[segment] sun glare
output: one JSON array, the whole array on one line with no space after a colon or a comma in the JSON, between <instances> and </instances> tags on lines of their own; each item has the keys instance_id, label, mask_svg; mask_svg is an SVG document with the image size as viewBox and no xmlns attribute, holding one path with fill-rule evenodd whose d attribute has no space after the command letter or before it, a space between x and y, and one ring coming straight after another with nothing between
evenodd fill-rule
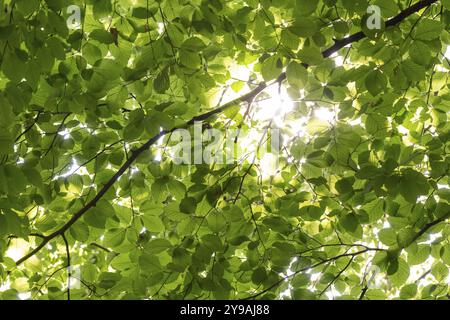
<instances>
[{"instance_id":1,"label":"sun glare","mask_svg":"<svg viewBox=\"0 0 450 320\"><path fill-rule=\"evenodd\" d=\"M231 76L234 80L248 81L249 77L250 79L251 71L251 67L247 67L242 65L237 65L233 68L230 68L230 72Z\"/></svg>"},{"instance_id":2,"label":"sun glare","mask_svg":"<svg viewBox=\"0 0 450 320\"><path fill-rule=\"evenodd\" d=\"M448 46L447 47L445 54L444 54L447 59L450 59L450 45Z\"/></svg>"},{"instance_id":3,"label":"sun glare","mask_svg":"<svg viewBox=\"0 0 450 320\"><path fill-rule=\"evenodd\" d=\"M29 244L25 240L21 239L12 239L10 245L6 251L4 255L16 261L22 257L26 254Z\"/></svg>"},{"instance_id":4,"label":"sun glare","mask_svg":"<svg viewBox=\"0 0 450 320\"><path fill-rule=\"evenodd\" d=\"M328 108L322 107L318 108L314 111L314 113L315 117L322 121L331 122L335 119L336 115L335 112L334 112Z\"/></svg>"},{"instance_id":5,"label":"sun glare","mask_svg":"<svg viewBox=\"0 0 450 320\"><path fill-rule=\"evenodd\" d=\"M269 178L271 176L275 175L278 169L278 160L276 156L270 153L266 153L262 158L260 161L260 167L262 170L262 178L265 179Z\"/></svg>"},{"instance_id":6,"label":"sun glare","mask_svg":"<svg viewBox=\"0 0 450 320\"><path fill-rule=\"evenodd\" d=\"M282 86L272 85L264 92L270 97L266 98L262 98L257 102L257 106L255 114L254 119L258 121L264 121L271 120L279 127L283 127L284 123L284 118L287 114L293 110L294 106L293 102L288 95L286 87Z\"/></svg>"}]
</instances>

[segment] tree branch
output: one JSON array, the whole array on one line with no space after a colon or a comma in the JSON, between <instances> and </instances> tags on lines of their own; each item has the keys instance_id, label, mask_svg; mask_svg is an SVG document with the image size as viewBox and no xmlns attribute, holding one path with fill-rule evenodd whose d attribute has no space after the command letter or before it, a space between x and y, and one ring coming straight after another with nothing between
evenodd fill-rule
<instances>
[{"instance_id":1,"label":"tree branch","mask_svg":"<svg viewBox=\"0 0 450 320\"><path fill-rule=\"evenodd\" d=\"M72 114L70 113L69 113L65 115L58 128L57 129L56 133L55 133L51 143L50 145L44 154L45 157L49 152L50 152L53 147L55 143L57 138L58 138L59 133L63 127L67 118Z\"/></svg>"},{"instance_id":2,"label":"tree branch","mask_svg":"<svg viewBox=\"0 0 450 320\"><path fill-rule=\"evenodd\" d=\"M40 115L41 115L42 111L38 111L38 112L35 118L34 119L32 124L30 124L20 135L19 134L15 140L16 143L23 135L24 135L34 127L39 119Z\"/></svg>"},{"instance_id":3,"label":"tree branch","mask_svg":"<svg viewBox=\"0 0 450 320\"><path fill-rule=\"evenodd\" d=\"M449 218L450 218L450 212L448 213L442 217L431 222L425 225L412 239L410 243L412 243L419 239L420 237L426 233L429 229L442 222L443 222Z\"/></svg>"},{"instance_id":4,"label":"tree branch","mask_svg":"<svg viewBox=\"0 0 450 320\"><path fill-rule=\"evenodd\" d=\"M44 238L42 242L34 249L16 262L17 267L40 251L47 243L56 237L62 235L66 231L91 208L95 207L97 203L143 152L148 149L161 138L168 134L173 132L178 129L188 127L199 121L203 121L211 118L219 114L233 106L245 103L250 103L255 97L269 86L273 84L262 83L248 93L236 99L206 113L196 116L183 125L174 128L170 130L164 130L150 139L144 144L133 152L129 158L118 170L114 175L100 190L95 197L76 213L59 229ZM413 5L386 22L387 27L395 26L411 15L438 1L436 0L422 0ZM327 58L347 45L365 38L365 34L361 31L346 38L337 41L333 46L322 52L323 57ZM282 73L274 83L280 83L286 79L286 73Z\"/></svg>"},{"instance_id":5,"label":"tree branch","mask_svg":"<svg viewBox=\"0 0 450 320\"><path fill-rule=\"evenodd\" d=\"M386 22L386 28L396 26L408 17L413 14L418 12L424 8L429 6L438 0L422 0L409 7L401 12L396 16L392 18ZM329 48L322 53L325 58L329 57L341 49L350 44L358 41L366 37L365 33L361 31L344 38L345 39L336 40L334 45Z\"/></svg>"},{"instance_id":6,"label":"tree branch","mask_svg":"<svg viewBox=\"0 0 450 320\"><path fill-rule=\"evenodd\" d=\"M90 243L91 246L96 247L108 253L112 252L111 250L103 246L96 243Z\"/></svg>"},{"instance_id":7,"label":"tree branch","mask_svg":"<svg viewBox=\"0 0 450 320\"><path fill-rule=\"evenodd\" d=\"M341 275L346 271L353 261L354 259L354 257L351 257L349 261L343 269L339 271L337 275L335 276L334 277L321 292L320 291L319 297L323 295L333 284L334 282L338 280Z\"/></svg>"},{"instance_id":8,"label":"tree branch","mask_svg":"<svg viewBox=\"0 0 450 320\"><path fill-rule=\"evenodd\" d=\"M67 300L71 301L70 296L71 277L71 261L69 245L67 240L64 234L61 235L61 236L65 244L67 259L67 273L68 271L67 280Z\"/></svg>"},{"instance_id":9,"label":"tree branch","mask_svg":"<svg viewBox=\"0 0 450 320\"><path fill-rule=\"evenodd\" d=\"M282 284L285 281L295 276L300 273L304 272L310 269L312 269L311 270L324 264L330 263L345 257L351 257L352 259L357 256L364 253L371 251L373 251L369 249L365 249L354 253L345 253L319 262L311 266L306 267L298 270L291 274L282 278L267 288L260 292L249 297L245 298L245 300L252 299L256 298L266 293Z\"/></svg>"}]
</instances>

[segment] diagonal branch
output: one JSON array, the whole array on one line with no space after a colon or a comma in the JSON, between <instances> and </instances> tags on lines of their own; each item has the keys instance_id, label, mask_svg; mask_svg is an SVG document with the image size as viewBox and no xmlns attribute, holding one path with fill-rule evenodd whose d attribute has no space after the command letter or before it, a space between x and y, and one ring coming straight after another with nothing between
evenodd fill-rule
<instances>
[{"instance_id":1,"label":"diagonal branch","mask_svg":"<svg viewBox=\"0 0 450 320\"><path fill-rule=\"evenodd\" d=\"M298 270L289 275L282 278L262 291L258 293L251 296L245 298L244 300L254 299L262 295L279 286L284 282L293 277L299 274L308 270L312 270L322 265L334 262L340 259L346 257L350 257L352 261L356 256L369 252L373 250L366 249L353 253L346 253L324 260L319 262L315 264Z\"/></svg>"},{"instance_id":2,"label":"diagonal branch","mask_svg":"<svg viewBox=\"0 0 450 320\"><path fill-rule=\"evenodd\" d=\"M340 270L336 276L330 281L324 289L320 292L319 297L323 295L340 277L349 267L353 261L354 259L354 257L352 256L349 261L344 268Z\"/></svg>"},{"instance_id":3,"label":"diagonal branch","mask_svg":"<svg viewBox=\"0 0 450 320\"><path fill-rule=\"evenodd\" d=\"M450 218L450 212L440 218L433 221L427 224L421 229L418 232L412 239L410 242L411 243L415 242L417 240L423 235L431 228L435 226L440 223L441 223Z\"/></svg>"},{"instance_id":4,"label":"diagonal branch","mask_svg":"<svg viewBox=\"0 0 450 320\"><path fill-rule=\"evenodd\" d=\"M62 235L79 219L90 209L96 206L97 203L143 152L150 148L154 144L162 137L173 132L178 129L188 127L199 121L207 120L215 116L236 105L244 103L251 103L256 96L272 84L262 83L248 93L236 99L217 108L193 118L183 125L174 128L170 130L164 130L150 139L139 148L134 151L127 161L123 164L109 181L105 183L95 197L76 213L59 229L49 235L42 238L43 240L38 246L16 262L17 266L21 264L37 253L49 242L56 237ZM438 1L436 0L423 0L416 3L403 11L393 18L386 22L386 27L394 26L400 23L411 15ZM347 45L360 40L366 37L363 32L358 32L346 38L336 41L334 45L322 52L323 57L327 58ZM286 79L286 73L282 73L274 83L280 83Z\"/></svg>"},{"instance_id":5,"label":"diagonal branch","mask_svg":"<svg viewBox=\"0 0 450 320\"><path fill-rule=\"evenodd\" d=\"M425 8L438 1L436 0L422 0L402 11L396 16L392 18L386 22L386 28L396 26L408 17L415 13L416 13ZM365 33L361 31L339 40L336 40L334 45L329 48L322 53L324 57L329 57L333 54L346 46L350 44L358 41L366 37Z\"/></svg>"},{"instance_id":6,"label":"diagonal branch","mask_svg":"<svg viewBox=\"0 0 450 320\"><path fill-rule=\"evenodd\" d=\"M20 138L33 128L36 124L39 119L40 115L41 115L42 111L38 111L38 112L32 123L20 134L19 134L15 140L15 142L18 142Z\"/></svg>"},{"instance_id":7,"label":"diagonal branch","mask_svg":"<svg viewBox=\"0 0 450 320\"><path fill-rule=\"evenodd\" d=\"M69 113L65 115L59 126L57 130L54 134L54 136L50 145L44 154L45 157L49 152L50 152L54 145L58 136L64 125L67 118L72 114L70 113Z\"/></svg>"}]
</instances>

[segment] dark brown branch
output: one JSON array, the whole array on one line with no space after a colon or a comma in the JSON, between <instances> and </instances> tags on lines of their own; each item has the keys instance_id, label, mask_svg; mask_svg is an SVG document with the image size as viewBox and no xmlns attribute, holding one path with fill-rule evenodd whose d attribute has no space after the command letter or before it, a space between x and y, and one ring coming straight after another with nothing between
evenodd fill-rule
<instances>
[{"instance_id":1,"label":"dark brown branch","mask_svg":"<svg viewBox=\"0 0 450 320\"><path fill-rule=\"evenodd\" d=\"M71 114L72 113L67 113L69 114L66 114L59 126L55 134L49 147L44 154L45 157L50 151L53 147L59 134L59 133L64 125L64 124L67 119Z\"/></svg>"},{"instance_id":2,"label":"dark brown branch","mask_svg":"<svg viewBox=\"0 0 450 320\"><path fill-rule=\"evenodd\" d=\"M96 243L90 243L91 246L96 247L108 253L112 252L111 250L103 246Z\"/></svg>"},{"instance_id":3,"label":"dark brown branch","mask_svg":"<svg viewBox=\"0 0 450 320\"><path fill-rule=\"evenodd\" d=\"M418 12L424 8L429 6L438 0L423 0L416 3L410 7L404 10L397 15L386 22L386 28L396 26L411 15ZM322 53L325 58L329 57L333 54L337 52L341 49L350 44L358 41L366 37L365 33L360 31L344 39L336 40L334 45L329 48Z\"/></svg>"},{"instance_id":4,"label":"dark brown branch","mask_svg":"<svg viewBox=\"0 0 450 320\"><path fill-rule=\"evenodd\" d=\"M70 295L71 277L71 262L69 245L67 240L64 234L62 234L61 237L62 237L65 244L67 259L67 273L68 271L67 280L67 300L70 300Z\"/></svg>"},{"instance_id":5,"label":"dark brown branch","mask_svg":"<svg viewBox=\"0 0 450 320\"><path fill-rule=\"evenodd\" d=\"M363 300L364 297L369 287L369 284L367 284L362 290L360 295L358 299L359 300Z\"/></svg>"},{"instance_id":6,"label":"dark brown branch","mask_svg":"<svg viewBox=\"0 0 450 320\"><path fill-rule=\"evenodd\" d=\"M22 258L17 261L15 265L19 265L31 257L38 252L50 241L56 237L62 235L66 231L91 208L95 207L97 203L107 192L132 164L138 157L142 153L167 133L168 132L162 131L160 133L149 140L143 145L138 149L133 152L130 157L119 169L116 173L100 190L95 197L76 213L72 217L72 218L59 229L54 232L48 236L42 241L40 245L33 250Z\"/></svg>"},{"instance_id":7,"label":"dark brown branch","mask_svg":"<svg viewBox=\"0 0 450 320\"><path fill-rule=\"evenodd\" d=\"M323 295L333 284L335 282L339 279L342 274L346 271L353 261L354 257L351 257L349 261L343 269L339 271L337 275L330 281L324 289L320 292L319 297Z\"/></svg>"},{"instance_id":8,"label":"dark brown branch","mask_svg":"<svg viewBox=\"0 0 450 320\"><path fill-rule=\"evenodd\" d=\"M30 233L29 236L38 237L44 239L46 238L44 235L36 233Z\"/></svg>"},{"instance_id":9,"label":"dark brown branch","mask_svg":"<svg viewBox=\"0 0 450 320\"><path fill-rule=\"evenodd\" d=\"M262 83L248 93L234 100L208 112L194 117L185 124L170 130L164 130L150 139L138 149L134 150L129 158L118 170L114 175L100 190L95 197L76 213L59 229L44 238L44 240L34 249L16 262L17 266L23 263L38 252L50 241L56 237L62 235L66 231L91 208L95 207L97 203L143 152L148 149L161 138L167 134L171 133L180 128L188 127L199 121L207 120L219 114L233 106L245 103L249 103L260 93L271 84ZM436 0L422 0L403 11L395 17L389 20L385 25L389 27L398 24L411 15L438 1ZM323 58L327 58L347 45L365 38L365 34L360 32L338 41L330 48L322 52ZM286 73L282 73L278 78L275 83L280 83L286 79Z\"/></svg>"},{"instance_id":10,"label":"dark brown branch","mask_svg":"<svg viewBox=\"0 0 450 320\"><path fill-rule=\"evenodd\" d=\"M412 243L419 239L422 235L423 235L431 228L435 226L440 223L441 223L450 218L450 213L448 213L442 217L431 222L425 225L412 239L410 243Z\"/></svg>"},{"instance_id":11,"label":"dark brown branch","mask_svg":"<svg viewBox=\"0 0 450 320\"><path fill-rule=\"evenodd\" d=\"M353 253L345 253L319 262L311 266L306 267L298 270L291 274L287 276L282 278L267 288L260 292L256 294L249 297L245 298L245 300L252 299L256 298L266 293L282 284L285 281L295 276L300 273L304 272L310 269L315 269L315 268L325 264L330 263L345 257L351 257L352 259L357 256L364 253L371 251L372 250L366 249Z\"/></svg>"},{"instance_id":12,"label":"dark brown branch","mask_svg":"<svg viewBox=\"0 0 450 320\"><path fill-rule=\"evenodd\" d=\"M308 252L312 251L316 251L326 247L334 247L338 246L347 247L357 247L371 250L376 251L387 251L386 249L369 247L365 245L361 244L350 244L342 243L339 243L335 244L324 244L317 247L307 249L298 253L300 255L302 255Z\"/></svg>"},{"instance_id":13,"label":"dark brown branch","mask_svg":"<svg viewBox=\"0 0 450 320\"><path fill-rule=\"evenodd\" d=\"M83 167L84 167L90 163L91 162L97 159L97 158L108 150L115 145L120 143L123 142L123 139L121 139L107 146L99 152L94 156L87 160L76 168L74 172L76 172ZM61 173L61 172L62 171L58 172Z\"/></svg>"},{"instance_id":14,"label":"dark brown branch","mask_svg":"<svg viewBox=\"0 0 450 320\"><path fill-rule=\"evenodd\" d=\"M17 137L15 140L16 143L23 135L24 135L34 127L38 120L42 112L40 111L39 110L35 118L34 119L32 124L30 125L19 135Z\"/></svg>"},{"instance_id":15,"label":"dark brown branch","mask_svg":"<svg viewBox=\"0 0 450 320\"><path fill-rule=\"evenodd\" d=\"M43 283L37 288L37 292L34 294L32 298L33 298L39 293L43 294L42 293L42 290L41 292L42 287L48 283L53 277L55 275L60 271L67 268L65 267L67 266L62 266L51 273Z\"/></svg>"},{"instance_id":16,"label":"dark brown branch","mask_svg":"<svg viewBox=\"0 0 450 320\"><path fill-rule=\"evenodd\" d=\"M288 279L296 275L309 269L315 268L321 265L335 261L343 257L349 256L354 258L357 255L370 251L379 251L384 249L372 248L366 248L365 250L359 251L355 253L343 254L320 262L312 266L301 269L288 276L285 277L276 282L272 285L259 293L245 299L252 299L257 297L269 291L274 288L278 287L282 283ZM424 234L431 228L435 226L440 223L441 223L450 218L450 212L442 217L431 222L425 225L413 238L410 243L412 243L422 236ZM363 298L369 286L367 286L361 291L360 299Z\"/></svg>"}]
</instances>

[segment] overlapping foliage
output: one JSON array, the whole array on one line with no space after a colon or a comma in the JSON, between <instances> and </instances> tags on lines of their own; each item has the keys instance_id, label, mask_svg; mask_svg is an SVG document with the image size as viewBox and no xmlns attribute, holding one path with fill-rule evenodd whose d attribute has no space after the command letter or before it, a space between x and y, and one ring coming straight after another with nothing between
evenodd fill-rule
<instances>
[{"instance_id":1,"label":"overlapping foliage","mask_svg":"<svg viewBox=\"0 0 450 320\"><path fill-rule=\"evenodd\" d=\"M449 61L445 54L450 41L450 1L370 0L44 0L1 0L0 23L0 297L4 299L26 298L49 299L213 299L266 298L319 299L336 298L359 299L439 299L448 297L450 256L449 126L450 88L448 81ZM220 130L266 128L268 123L258 119L254 106L269 98L266 88L277 85L287 91L294 105L279 124L284 138L278 169L267 174L262 159L249 157L231 164L175 164L167 151L173 128L190 128L195 120L204 120L204 129L212 127ZM367 9L372 3L381 9L383 28L375 31L366 28ZM78 7L81 19L79 28L67 27ZM248 70L245 80L231 70ZM316 113L319 109L332 115L325 120Z\"/></svg>"}]
</instances>

